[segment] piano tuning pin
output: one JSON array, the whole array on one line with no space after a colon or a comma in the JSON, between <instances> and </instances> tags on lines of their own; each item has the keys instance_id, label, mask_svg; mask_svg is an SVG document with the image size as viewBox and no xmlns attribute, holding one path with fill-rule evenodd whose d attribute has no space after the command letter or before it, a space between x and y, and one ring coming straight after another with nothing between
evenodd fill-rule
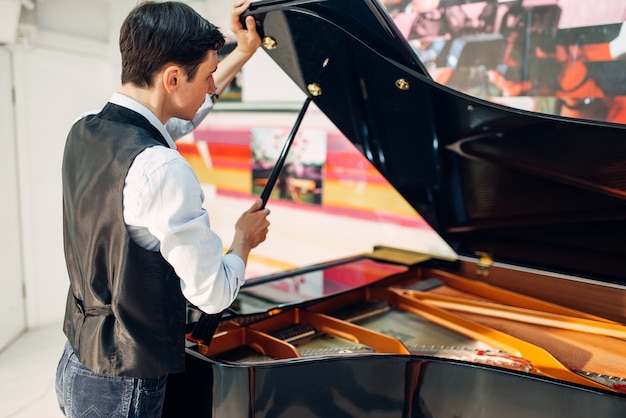
<instances>
[{"instance_id":1,"label":"piano tuning pin","mask_svg":"<svg viewBox=\"0 0 626 418\"><path fill-rule=\"evenodd\" d=\"M311 83L307 85L307 88L309 92L312 96L319 96L322 94L322 90L318 83Z\"/></svg>"},{"instance_id":2,"label":"piano tuning pin","mask_svg":"<svg viewBox=\"0 0 626 418\"><path fill-rule=\"evenodd\" d=\"M269 36L264 36L262 42L263 47L267 50L272 50L276 48L277 47L277 43L275 39Z\"/></svg>"},{"instance_id":3,"label":"piano tuning pin","mask_svg":"<svg viewBox=\"0 0 626 418\"><path fill-rule=\"evenodd\" d=\"M403 78L400 78L396 80L395 84L398 89L403 90L409 90L410 86L408 81Z\"/></svg>"}]
</instances>

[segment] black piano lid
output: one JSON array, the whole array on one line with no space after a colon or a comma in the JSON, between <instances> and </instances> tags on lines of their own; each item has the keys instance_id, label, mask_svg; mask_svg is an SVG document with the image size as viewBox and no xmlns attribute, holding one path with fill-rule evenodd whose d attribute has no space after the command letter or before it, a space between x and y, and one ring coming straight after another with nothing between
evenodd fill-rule
<instances>
[{"instance_id":1,"label":"black piano lid","mask_svg":"<svg viewBox=\"0 0 626 418\"><path fill-rule=\"evenodd\" d=\"M522 266L619 283L626 283L626 156L626 126L569 119L510 108L465 95L434 82L382 5L376 0L264 0L253 3L247 14L253 14L262 37L276 42L276 47L265 51L315 103L342 132L446 241L458 254L472 256L478 252L491 253L495 260Z\"/></svg>"}]
</instances>

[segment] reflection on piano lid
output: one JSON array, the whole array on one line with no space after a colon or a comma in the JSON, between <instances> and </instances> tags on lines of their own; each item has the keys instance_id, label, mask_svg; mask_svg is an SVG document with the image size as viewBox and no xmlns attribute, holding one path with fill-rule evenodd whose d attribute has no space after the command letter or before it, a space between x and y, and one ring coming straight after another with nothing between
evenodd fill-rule
<instances>
[{"instance_id":1,"label":"reflection on piano lid","mask_svg":"<svg viewBox=\"0 0 626 418\"><path fill-rule=\"evenodd\" d=\"M626 127L530 113L475 99L433 82L381 4L375 0L261 0L252 4L247 14L254 16L268 54L460 256L455 260L443 260L397 248L379 247L368 253L251 280L225 315L211 341L188 341L186 372L169 378L164 416L359 416L558 417L621 416L626 409L626 247L621 243L626 233Z\"/></svg>"},{"instance_id":2,"label":"reflection on piano lid","mask_svg":"<svg viewBox=\"0 0 626 418\"><path fill-rule=\"evenodd\" d=\"M387 264L359 256L348 263L332 264L323 269L304 268L299 272L291 272L287 275L279 274L271 276L271 281L266 278L249 280L241 290L238 297L229 310L241 315L264 312L274 308L282 308L290 304L306 302L341 293L354 288L368 285L374 283L387 276L403 272L407 270L405 266Z\"/></svg>"}]
</instances>

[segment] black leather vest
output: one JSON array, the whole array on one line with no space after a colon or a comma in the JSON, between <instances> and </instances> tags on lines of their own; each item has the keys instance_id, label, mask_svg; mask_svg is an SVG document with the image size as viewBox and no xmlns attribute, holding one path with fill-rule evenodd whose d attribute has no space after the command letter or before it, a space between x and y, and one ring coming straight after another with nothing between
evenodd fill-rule
<instances>
[{"instance_id":1,"label":"black leather vest","mask_svg":"<svg viewBox=\"0 0 626 418\"><path fill-rule=\"evenodd\" d=\"M164 138L144 117L131 110L109 103L99 114L86 117L75 123L68 136L64 154L62 175L63 185L64 242L66 260L70 281L64 326L64 330L80 361L89 369L99 374L144 378L157 377L184 370L185 300L181 292L179 278L160 253L141 249L129 236L123 218L123 190L125 178L134 158L143 150L150 146L166 145Z\"/></svg>"}]
</instances>

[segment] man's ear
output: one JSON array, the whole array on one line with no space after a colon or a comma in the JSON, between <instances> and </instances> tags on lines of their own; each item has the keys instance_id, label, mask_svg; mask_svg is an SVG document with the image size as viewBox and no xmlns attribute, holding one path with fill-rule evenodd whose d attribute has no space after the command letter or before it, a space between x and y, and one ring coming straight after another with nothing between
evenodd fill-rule
<instances>
[{"instance_id":1,"label":"man's ear","mask_svg":"<svg viewBox=\"0 0 626 418\"><path fill-rule=\"evenodd\" d=\"M163 81L165 89L170 93L172 93L176 91L182 80L183 74L182 70L179 66L175 65L171 65L164 68L163 73Z\"/></svg>"}]
</instances>

